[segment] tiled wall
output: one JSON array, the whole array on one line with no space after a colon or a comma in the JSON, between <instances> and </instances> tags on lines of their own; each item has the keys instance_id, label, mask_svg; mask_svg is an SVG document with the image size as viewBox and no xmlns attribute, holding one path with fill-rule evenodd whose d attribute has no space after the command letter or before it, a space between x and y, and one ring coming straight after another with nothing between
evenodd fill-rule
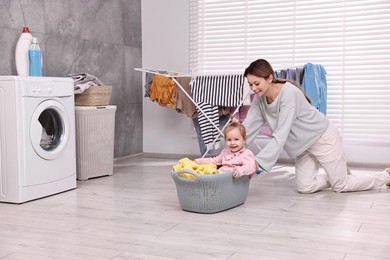
<instances>
[{"instance_id":1,"label":"tiled wall","mask_svg":"<svg viewBox=\"0 0 390 260\"><path fill-rule=\"evenodd\" d=\"M43 54L43 70L44 76L55 76L62 77L72 73L87 73L97 76L103 83L114 86L110 103L117 106L115 132L115 158L142 152L142 74L132 69L136 67L142 67L141 46L141 0L0 0L0 75L16 75L14 56L16 43L20 35L24 24L21 4L23 7L26 24L34 36L38 38Z\"/></svg>"}]
</instances>

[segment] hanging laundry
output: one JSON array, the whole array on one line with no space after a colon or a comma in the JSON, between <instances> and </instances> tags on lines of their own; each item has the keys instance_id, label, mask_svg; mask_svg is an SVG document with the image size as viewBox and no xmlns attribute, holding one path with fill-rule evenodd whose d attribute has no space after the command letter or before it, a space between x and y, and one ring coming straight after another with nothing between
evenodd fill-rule
<instances>
[{"instance_id":1,"label":"hanging laundry","mask_svg":"<svg viewBox=\"0 0 390 260\"><path fill-rule=\"evenodd\" d=\"M196 76L191 86L191 88L194 100L199 106L197 109L198 113L198 121L200 126L202 138L204 143L208 149L218 149L220 144L219 140L215 142L214 147L212 145L214 139L218 138L219 134L218 127L219 129L219 119L218 108L219 106L232 107L238 107L243 98L243 88L244 78L242 74L230 75Z\"/></svg>"},{"instance_id":2,"label":"hanging laundry","mask_svg":"<svg viewBox=\"0 0 390 260\"><path fill-rule=\"evenodd\" d=\"M286 75L286 79L292 80L296 81L296 69L294 68L288 68L287 71Z\"/></svg>"},{"instance_id":3,"label":"hanging laundry","mask_svg":"<svg viewBox=\"0 0 390 260\"><path fill-rule=\"evenodd\" d=\"M153 77L155 73L163 74L167 74L169 73L165 70L150 70L150 72L146 72L145 75L145 82L146 82L144 86L145 92L144 98L145 97L150 97L150 87L153 81Z\"/></svg>"},{"instance_id":4,"label":"hanging laundry","mask_svg":"<svg viewBox=\"0 0 390 260\"><path fill-rule=\"evenodd\" d=\"M304 76L304 67L297 67L296 70L295 77L295 81L299 83L301 85L302 85L302 81Z\"/></svg>"},{"instance_id":5,"label":"hanging laundry","mask_svg":"<svg viewBox=\"0 0 390 260\"><path fill-rule=\"evenodd\" d=\"M192 119L194 127L194 129L196 133L199 147L200 151L200 155L201 153L202 155L206 153L207 149L206 145L205 145L203 140L199 123L198 118L199 117L196 117ZM221 129L221 126L225 126L229 120L229 115L223 114L221 114L224 107L220 107L220 110L219 115L220 113L219 120L219 126ZM211 156L217 156L220 152L219 147L208 152L208 155Z\"/></svg>"},{"instance_id":6,"label":"hanging laundry","mask_svg":"<svg viewBox=\"0 0 390 260\"><path fill-rule=\"evenodd\" d=\"M150 97L149 97L151 101L156 101L160 106L169 108L173 108L175 99L174 96L175 86L175 82L171 79L162 75L155 74L153 77L153 81L150 87Z\"/></svg>"},{"instance_id":7,"label":"hanging laundry","mask_svg":"<svg viewBox=\"0 0 390 260\"><path fill-rule=\"evenodd\" d=\"M191 77L177 77L176 79L182 88L178 87L175 88L175 108L177 112L182 113L188 116L189 117L193 118L197 116L196 106L194 104L190 99L184 92L184 91L192 98L191 88L190 87L190 83L192 79Z\"/></svg>"},{"instance_id":8,"label":"hanging laundry","mask_svg":"<svg viewBox=\"0 0 390 260\"><path fill-rule=\"evenodd\" d=\"M317 64L308 63L304 65L304 74L302 82L302 87L306 94L311 100L312 105L316 107L319 111L326 115L327 99L327 89L326 72L323 65Z\"/></svg>"},{"instance_id":9,"label":"hanging laundry","mask_svg":"<svg viewBox=\"0 0 390 260\"><path fill-rule=\"evenodd\" d=\"M274 76L278 78L293 80L301 85L301 87L304 92L311 101L311 104L324 114L326 115L327 97L327 92L326 71L322 65L318 64L307 63L302 67L283 69L274 72Z\"/></svg>"}]
</instances>

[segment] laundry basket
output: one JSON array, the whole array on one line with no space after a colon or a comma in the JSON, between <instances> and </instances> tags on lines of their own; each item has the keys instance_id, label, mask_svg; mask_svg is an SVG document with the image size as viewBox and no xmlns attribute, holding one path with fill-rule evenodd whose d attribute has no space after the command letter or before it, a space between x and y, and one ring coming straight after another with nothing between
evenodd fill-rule
<instances>
[{"instance_id":1,"label":"laundry basket","mask_svg":"<svg viewBox=\"0 0 390 260\"><path fill-rule=\"evenodd\" d=\"M181 170L176 172L174 171L170 172L175 183L179 201L181 208L186 211L201 213L215 213L235 207L244 203L247 197L250 181L249 176L243 176L235 180L232 179L233 172L221 173L210 175L201 175L189 170ZM189 174L194 176L194 179L181 177L181 173Z\"/></svg>"},{"instance_id":2,"label":"laundry basket","mask_svg":"<svg viewBox=\"0 0 390 260\"><path fill-rule=\"evenodd\" d=\"M76 136L77 180L87 180L91 178L109 175L113 175L114 145L115 121L115 114L117 107L113 105L109 106L98 107L86 106L75 106Z\"/></svg>"}]
</instances>

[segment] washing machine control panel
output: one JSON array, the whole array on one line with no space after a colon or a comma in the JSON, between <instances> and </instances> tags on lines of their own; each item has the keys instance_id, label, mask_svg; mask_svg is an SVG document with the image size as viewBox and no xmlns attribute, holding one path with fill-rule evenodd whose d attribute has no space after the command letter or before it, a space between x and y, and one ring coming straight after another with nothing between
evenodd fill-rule
<instances>
[{"instance_id":1,"label":"washing machine control panel","mask_svg":"<svg viewBox=\"0 0 390 260\"><path fill-rule=\"evenodd\" d=\"M52 95L53 89L51 85L47 83L33 82L27 82L25 86L26 89L28 94L34 96L43 96Z\"/></svg>"},{"instance_id":2,"label":"washing machine control panel","mask_svg":"<svg viewBox=\"0 0 390 260\"><path fill-rule=\"evenodd\" d=\"M42 80L24 80L22 83L22 95L30 97L54 97L69 96L73 95L74 91L73 81L62 81Z\"/></svg>"}]
</instances>

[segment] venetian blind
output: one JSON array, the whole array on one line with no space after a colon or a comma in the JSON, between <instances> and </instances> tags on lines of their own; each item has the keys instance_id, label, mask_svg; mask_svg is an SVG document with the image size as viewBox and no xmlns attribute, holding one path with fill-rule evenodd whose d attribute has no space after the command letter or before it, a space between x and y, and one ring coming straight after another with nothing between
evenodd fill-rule
<instances>
[{"instance_id":1,"label":"venetian blind","mask_svg":"<svg viewBox=\"0 0 390 260\"><path fill-rule=\"evenodd\" d=\"M327 0L305 1L229 0L190 0L190 68L192 73L202 74L223 73L242 73L249 63L259 58L267 59L273 66L275 70L299 66L309 62L323 65L327 72L328 93L327 108L327 117L338 126L346 142L363 143L390 144L390 1Z\"/></svg>"}]
</instances>

